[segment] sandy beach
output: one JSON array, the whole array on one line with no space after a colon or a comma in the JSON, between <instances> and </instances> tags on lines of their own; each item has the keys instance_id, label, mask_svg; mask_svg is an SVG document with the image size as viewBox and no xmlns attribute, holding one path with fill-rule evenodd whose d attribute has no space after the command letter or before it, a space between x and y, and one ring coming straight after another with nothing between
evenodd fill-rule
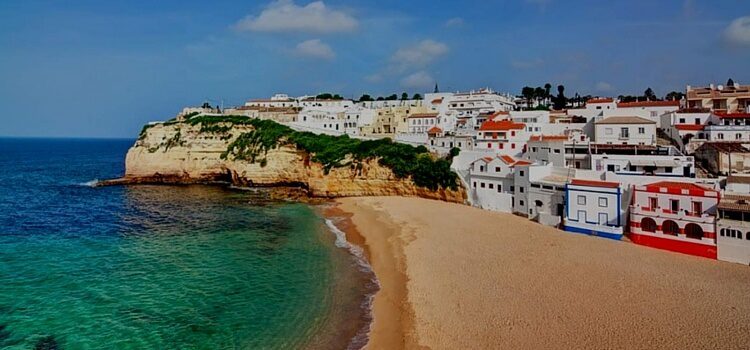
<instances>
[{"instance_id":1,"label":"sandy beach","mask_svg":"<svg viewBox=\"0 0 750 350\"><path fill-rule=\"evenodd\" d=\"M471 207L415 198L370 197L339 199L338 208L349 215L351 222L343 227L352 242L363 245L381 285L373 303L374 319L368 349L498 349L685 349L750 349L750 267L662 251L627 243L563 232L512 215L485 211Z\"/></svg>"}]
</instances>

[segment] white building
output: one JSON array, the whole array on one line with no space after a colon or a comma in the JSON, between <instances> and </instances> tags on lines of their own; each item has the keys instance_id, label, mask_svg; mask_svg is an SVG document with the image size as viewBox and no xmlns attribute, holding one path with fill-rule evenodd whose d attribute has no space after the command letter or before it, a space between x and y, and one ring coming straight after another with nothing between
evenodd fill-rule
<instances>
[{"instance_id":1,"label":"white building","mask_svg":"<svg viewBox=\"0 0 750 350\"><path fill-rule=\"evenodd\" d=\"M708 125L705 126L704 131L707 141L737 141L750 142L750 113L734 113L712 112L709 118Z\"/></svg>"},{"instance_id":2,"label":"white building","mask_svg":"<svg viewBox=\"0 0 750 350\"><path fill-rule=\"evenodd\" d=\"M408 132L414 134L426 134L428 130L438 126L438 113L417 113L411 114L407 117L408 128Z\"/></svg>"},{"instance_id":3,"label":"white building","mask_svg":"<svg viewBox=\"0 0 750 350\"><path fill-rule=\"evenodd\" d=\"M480 208L510 213L514 210L514 196L515 192L514 167L529 165L529 161L519 160L506 155L491 157L489 156L480 158L471 163L469 167L469 176L467 181L470 185L469 195L471 196L472 203Z\"/></svg>"},{"instance_id":4,"label":"white building","mask_svg":"<svg viewBox=\"0 0 750 350\"><path fill-rule=\"evenodd\" d=\"M616 117L609 117L595 122L595 143L600 144L646 145L656 145L656 122L639 117L625 116L618 116Z\"/></svg>"},{"instance_id":5,"label":"white building","mask_svg":"<svg viewBox=\"0 0 750 350\"><path fill-rule=\"evenodd\" d=\"M738 263L746 265L750 265L750 195L742 194L726 193L722 197L718 206L719 217L717 223L717 250L718 254L717 258L720 260Z\"/></svg>"},{"instance_id":6,"label":"white building","mask_svg":"<svg viewBox=\"0 0 750 350\"><path fill-rule=\"evenodd\" d=\"M693 157L684 155L675 148L670 146L665 150L669 150L664 154L641 154L591 154L592 170L613 172L618 175L634 175L695 178L695 166Z\"/></svg>"},{"instance_id":7,"label":"white building","mask_svg":"<svg viewBox=\"0 0 750 350\"><path fill-rule=\"evenodd\" d=\"M568 109L566 113L570 116L576 116L585 118L586 121L590 121L594 119L599 117L603 117L605 112L613 110L617 108L617 102L612 98L594 98L596 99L591 99L586 102L586 106L583 108Z\"/></svg>"},{"instance_id":8,"label":"white building","mask_svg":"<svg viewBox=\"0 0 750 350\"><path fill-rule=\"evenodd\" d=\"M346 122L345 116L346 108L342 107L304 107L299 113L296 124L308 128L315 130L330 131L343 134L346 128L345 124Z\"/></svg>"},{"instance_id":9,"label":"white building","mask_svg":"<svg viewBox=\"0 0 750 350\"><path fill-rule=\"evenodd\" d=\"M353 106L345 109L344 116L344 132L349 135L357 136L360 135L360 128L371 125L375 118L377 111L373 109L366 108L359 106Z\"/></svg>"},{"instance_id":10,"label":"white building","mask_svg":"<svg viewBox=\"0 0 750 350\"><path fill-rule=\"evenodd\" d=\"M474 148L478 150L486 150L515 157L519 157L525 150L526 144L529 139L529 137L525 130L525 125L508 120L490 120L483 123L479 129Z\"/></svg>"},{"instance_id":11,"label":"white building","mask_svg":"<svg viewBox=\"0 0 750 350\"><path fill-rule=\"evenodd\" d=\"M298 100L290 98L287 94L275 94L269 99L253 99L246 102L245 105L247 107L257 107L276 108L299 107Z\"/></svg>"},{"instance_id":12,"label":"white building","mask_svg":"<svg viewBox=\"0 0 750 350\"><path fill-rule=\"evenodd\" d=\"M344 99L318 99L314 97L306 97L298 100L299 107L311 107L334 108L350 108L354 106L354 102L352 100Z\"/></svg>"},{"instance_id":13,"label":"white building","mask_svg":"<svg viewBox=\"0 0 750 350\"><path fill-rule=\"evenodd\" d=\"M590 180L573 179L566 187L566 213L563 224L566 231L587 234L620 240L624 232L623 227L625 225L623 203L623 192L619 183Z\"/></svg>"},{"instance_id":14,"label":"white building","mask_svg":"<svg viewBox=\"0 0 750 350\"><path fill-rule=\"evenodd\" d=\"M677 111L680 107L680 101L643 101L641 102L620 102L616 104L616 108L614 109L604 111L604 117L619 116L635 116L659 123L662 115L671 113Z\"/></svg>"}]
</instances>

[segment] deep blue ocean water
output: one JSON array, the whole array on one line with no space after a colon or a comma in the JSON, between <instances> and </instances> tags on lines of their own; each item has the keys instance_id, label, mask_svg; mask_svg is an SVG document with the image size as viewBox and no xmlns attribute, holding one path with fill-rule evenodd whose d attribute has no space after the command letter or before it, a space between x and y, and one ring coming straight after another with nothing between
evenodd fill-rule
<instances>
[{"instance_id":1,"label":"deep blue ocean water","mask_svg":"<svg viewBox=\"0 0 750 350\"><path fill-rule=\"evenodd\" d=\"M314 207L296 203L268 203L257 191L240 191L214 186L135 186L91 187L95 179L115 178L123 175L125 154L133 140L0 139L0 349L26 349L53 344L62 349L247 349L270 348L345 348L367 320L362 306L369 278L348 252L336 246L334 236Z\"/></svg>"}]
</instances>

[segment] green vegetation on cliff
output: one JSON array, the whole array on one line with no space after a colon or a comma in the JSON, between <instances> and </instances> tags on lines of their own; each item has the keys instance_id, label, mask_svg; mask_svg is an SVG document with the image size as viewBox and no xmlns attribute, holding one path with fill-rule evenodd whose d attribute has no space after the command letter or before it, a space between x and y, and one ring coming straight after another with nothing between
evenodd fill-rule
<instances>
[{"instance_id":1,"label":"green vegetation on cliff","mask_svg":"<svg viewBox=\"0 0 750 350\"><path fill-rule=\"evenodd\" d=\"M332 168L350 166L359 170L362 162L371 159L377 159L380 165L390 168L397 178L410 178L418 186L434 190L441 188L457 189L457 176L450 168L450 159L435 159L424 146L417 147L393 142L389 139L369 140L365 141L344 136L317 135L309 132L298 132L288 127L269 120L252 119L244 116L197 116L184 121L191 125L201 125L201 132L223 131L232 125L251 125L253 130L242 134L229 144L227 150L221 157L260 163L262 167L266 164L265 156L268 151L282 145L292 145L311 154L313 161L322 164L326 172Z\"/></svg>"}]
</instances>

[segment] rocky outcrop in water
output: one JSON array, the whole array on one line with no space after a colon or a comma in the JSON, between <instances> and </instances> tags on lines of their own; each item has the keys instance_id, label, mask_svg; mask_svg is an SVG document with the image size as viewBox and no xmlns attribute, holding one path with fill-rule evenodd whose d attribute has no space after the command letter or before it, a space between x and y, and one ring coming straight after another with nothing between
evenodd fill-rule
<instances>
[{"instance_id":1,"label":"rocky outcrop in water","mask_svg":"<svg viewBox=\"0 0 750 350\"><path fill-rule=\"evenodd\" d=\"M311 154L292 145L284 144L272 149L268 149L262 161L248 161L227 156L228 146L242 134L253 131L252 125L221 124L208 126L179 122L148 125L126 155L126 172L124 178L107 181L101 184L163 183L170 184L206 183L221 181L240 186L291 186L305 189L310 197L373 196L398 195L403 196L414 196L463 203L466 197L464 190L460 187L454 190L442 188L435 190L417 186L410 178L397 178L391 169L379 164L378 159L370 159L350 165L330 168L327 172L323 165L314 161Z\"/></svg>"}]
</instances>

